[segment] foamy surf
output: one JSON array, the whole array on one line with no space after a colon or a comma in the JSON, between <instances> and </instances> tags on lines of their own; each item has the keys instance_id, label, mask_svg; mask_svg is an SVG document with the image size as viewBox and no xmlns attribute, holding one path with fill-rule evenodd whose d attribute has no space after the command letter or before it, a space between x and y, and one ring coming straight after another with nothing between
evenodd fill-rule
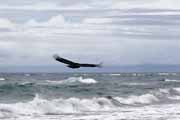
<instances>
[{"instance_id":1,"label":"foamy surf","mask_svg":"<svg viewBox=\"0 0 180 120\"><path fill-rule=\"evenodd\" d=\"M22 102L10 104L0 104L0 111L1 115L3 114L7 115L5 114L31 115L37 114L41 115L50 114L55 114L74 113L78 113L94 111L107 111L111 110L115 107L111 102L111 101L106 98L96 98L88 99L72 98L64 99L62 98L50 100L44 99L40 97L38 96L40 95L36 95L36 96L32 101L26 102Z\"/></svg>"},{"instance_id":2,"label":"foamy surf","mask_svg":"<svg viewBox=\"0 0 180 120\"><path fill-rule=\"evenodd\" d=\"M115 76L121 76L121 74L113 73L115 74L110 74L108 75Z\"/></svg>"},{"instance_id":3,"label":"foamy surf","mask_svg":"<svg viewBox=\"0 0 180 120\"><path fill-rule=\"evenodd\" d=\"M120 98L115 98L109 99L104 97L96 98L88 98L90 99L84 98L83 99L77 98L72 98L64 99L62 98L50 100L44 99L36 95L36 96L32 101L26 102L22 102L10 104L0 104L0 107L1 115L4 114L2 115L13 114L10 116L17 115L31 115L31 116L36 114L37 115L56 114L67 114L90 112L101 112L118 110L121 106L118 106L122 104L120 102L119 104L116 102L121 101L121 102L123 101L118 99ZM134 98L130 98L125 100L127 101L131 101L132 100L129 100ZM136 101L140 102L143 101L139 99ZM127 102L124 103L131 104L133 103ZM144 98L147 99L149 98Z\"/></svg>"},{"instance_id":4,"label":"foamy surf","mask_svg":"<svg viewBox=\"0 0 180 120\"><path fill-rule=\"evenodd\" d=\"M128 107L133 105L154 105L158 103L165 103L172 100L176 100L178 95L180 99L180 88L174 88L172 89L161 89L144 94L135 96L136 95L131 95L127 97L109 97L111 96L104 97L82 98L73 97L69 98L45 99L41 97L37 94L36 95L33 100L26 102L21 102L9 104L5 104L1 103L0 106L0 113L7 114L16 114L31 115L38 114L42 115L47 114L56 114L75 113L92 112L99 111L97 112L106 111L111 111L118 110L124 106L124 107Z\"/></svg>"},{"instance_id":5,"label":"foamy surf","mask_svg":"<svg viewBox=\"0 0 180 120\"><path fill-rule=\"evenodd\" d=\"M0 81L2 81L6 80L6 79L2 77L1 76Z\"/></svg>"},{"instance_id":6,"label":"foamy surf","mask_svg":"<svg viewBox=\"0 0 180 120\"><path fill-rule=\"evenodd\" d=\"M163 81L168 82L180 82L180 80L172 79L166 79Z\"/></svg>"},{"instance_id":7,"label":"foamy surf","mask_svg":"<svg viewBox=\"0 0 180 120\"><path fill-rule=\"evenodd\" d=\"M148 93L140 95L131 95L127 97L115 97L112 99L117 100L120 104L127 105L147 105L147 104L149 105L161 103L161 104L164 103L169 103L173 102L173 100L180 100L180 88L171 88L167 89L160 89L152 91L151 91ZM175 101L177 102L179 101Z\"/></svg>"},{"instance_id":8,"label":"foamy surf","mask_svg":"<svg viewBox=\"0 0 180 120\"><path fill-rule=\"evenodd\" d=\"M149 113L156 114L149 110L150 109L155 110L157 109L162 110L158 108L158 103L164 104L163 103L163 102L167 100L164 99L170 100L174 100L179 95L180 97L180 88L173 88L171 89L160 89L156 91L152 91L148 93L140 95L134 96L136 95L131 95L127 97L109 97L111 96L104 97L82 98L73 97L69 98L68 98L46 99L42 97L40 97L37 93L33 100L25 102L20 102L7 104L3 103L0 104L0 118L4 119L9 118L16 118L20 119L24 118L29 119L27 118L33 119L35 115L37 120L38 119L42 119L42 116L46 116L45 118L48 120L49 115L59 119L60 118L66 119L70 119L70 115L74 120L78 117L85 120L91 120L98 119L96 120L106 119L106 115L107 117L108 115L107 120L113 118L112 120L117 120L120 116L123 120L122 113L126 115L124 118L125 118L129 115L134 115L134 111L143 112L143 110L145 110L149 112ZM136 116L136 118L140 118L142 117L139 113L135 112L140 116ZM129 111L128 113L124 112L128 110ZM152 106L144 106L147 105L147 104ZM167 103L163 105L168 105ZM138 107L140 105L143 107ZM170 99L173 98L174 95L174 99ZM169 103L171 106L170 101ZM172 112L171 110L170 113ZM75 116L78 115L77 117ZM26 117L29 116L28 118ZM92 116L90 117L87 116Z\"/></svg>"},{"instance_id":9,"label":"foamy surf","mask_svg":"<svg viewBox=\"0 0 180 120\"><path fill-rule=\"evenodd\" d=\"M80 74L79 73L73 74L69 73L57 74L43 74L45 73L27 75L27 76L23 73L21 74L1 74L1 77L6 78L6 80L0 82L0 119L7 120L124 120L122 119L129 120L157 120L161 119L166 120L175 120L180 118L179 106L180 102L180 82L176 82L176 80L180 80L179 78L180 74L178 73L175 75L169 74L166 76L158 75L158 73L121 73L121 75L113 75L104 73L102 74L90 74L86 73ZM170 82L166 80L163 78L170 79Z\"/></svg>"},{"instance_id":10,"label":"foamy surf","mask_svg":"<svg viewBox=\"0 0 180 120\"><path fill-rule=\"evenodd\" d=\"M56 81L58 80L54 81L55 80L46 80L46 82L53 84L65 84L76 83L89 84L94 84L98 83L95 79L91 78L76 77L75 77L70 77L70 78L63 80Z\"/></svg>"}]
</instances>

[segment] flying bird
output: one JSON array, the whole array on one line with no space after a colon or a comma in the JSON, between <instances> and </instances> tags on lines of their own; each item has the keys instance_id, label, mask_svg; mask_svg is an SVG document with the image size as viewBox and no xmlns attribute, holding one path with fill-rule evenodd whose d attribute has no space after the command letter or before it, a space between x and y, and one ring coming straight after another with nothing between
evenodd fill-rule
<instances>
[{"instance_id":1,"label":"flying bird","mask_svg":"<svg viewBox=\"0 0 180 120\"><path fill-rule=\"evenodd\" d=\"M54 59L59 62L66 64L67 64L67 67L74 69L82 67L102 67L102 63L98 64L91 64L81 63L73 62L64 58L61 57L56 54L52 56L54 57Z\"/></svg>"}]
</instances>

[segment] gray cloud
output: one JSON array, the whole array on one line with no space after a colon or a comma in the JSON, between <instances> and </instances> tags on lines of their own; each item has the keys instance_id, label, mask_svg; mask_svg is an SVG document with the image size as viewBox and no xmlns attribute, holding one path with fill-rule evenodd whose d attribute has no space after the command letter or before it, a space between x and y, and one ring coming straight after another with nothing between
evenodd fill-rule
<instances>
[{"instance_id":1,"label":"gray cloud","mask_svg":"<svg viewBox=\"0 0 180 120\"><path fill-rule=\"evenodd\" d=\"M58 63L53 61L52 56L55 52L63 56L77 61L94 62L99 62L103 61L106 65L121 65L144 64L180 64L180 58L178 54L180 47L179 35L180 29L179 25L180 11L169 9L165 10L149 9L131 9L117 10L115 8L121 5L129 3L136 3L135 8L141 3L145 3L145 8L148 2L155 4L153 1L142 1L138 0L134 1L125 1L119 2L118 0L99 2L101 1L84 1L80 0L76 1L75 0L67 1L54 1L49 7L47 3L52 2L47 0L44 2L38 1L43 9L37 11L36 1L31 0L28 2L23 0L19 1L14 0L17 2L6 1L2 1L3 5L9 5L8 10L0 7L2 10L0 13L0 45L1 65L53 65ZM65 10L60 10L59 7L52 7L53 5L58 6L62 5L67 6ZM7 57L11 57L12 61L6 61ZM77 7L85 5L82 9ZM77 8L80 10L71 10ZM160 4L163 1L159 0ZM87 7L90 9L83 9ZM30 7L23 7L28 6Z\"/></svg>"},{"instance_id":2,"label":"gray cloud","mask_svg":"<svg viewBox=\"0 0 180 120\"><path fill-rule=\"evenodd\" d=\"M110 0L112 1L106 0L102 0L104 1L98 0L60 0L62 1L57 0L53 0L53 2L50 0L46 0L42 2L43 1L31 0L27 1L23 0L16 0L12 1L8 0L7 1L1 0L1 4L0 8L3 9L11 9L38 10L50 10L75 9L75 10L80 9L122 9L141 8L146 8L153 9L153 8L157 9L161 8L162 9L179 9L179 4L180 2L177 0L132 0Z\"/></svg>"}]
</instances>

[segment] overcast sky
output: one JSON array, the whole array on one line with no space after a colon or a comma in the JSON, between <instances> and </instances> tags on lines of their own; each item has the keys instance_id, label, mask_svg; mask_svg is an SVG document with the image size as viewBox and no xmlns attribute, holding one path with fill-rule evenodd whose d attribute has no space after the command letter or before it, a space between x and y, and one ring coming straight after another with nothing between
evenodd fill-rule
<instances>
[{"instance_id":1,"label":"overcast sky","mask_svg":"<svg viewBox=\"0 0 180 120\"><path fill-rule=\"evenodd\" d=\"M0 66L16 66L57 65L58 63L52 59L52 55L56 53L63 57L71 59L75 61L96 63L103 61L106 66L123 65L152 64L167 64L169 65L180 64L180 57L179 53L180 49L180 0L42 0L0 0Z\"/></svg>"}]
</instances>

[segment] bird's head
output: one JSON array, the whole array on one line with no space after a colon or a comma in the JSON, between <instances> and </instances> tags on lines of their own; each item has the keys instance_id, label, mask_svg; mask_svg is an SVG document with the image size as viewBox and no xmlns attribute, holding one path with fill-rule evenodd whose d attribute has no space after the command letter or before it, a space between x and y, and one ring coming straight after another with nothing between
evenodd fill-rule
<instances>
[{"instance_id":1,"label":"bird's head","mask_svg":"<svg viewBox=\"0 0 180 120\"><path fill-rule=\"evenodd\" d=\"M55 59L59 58L59 55L58 54L54 54L53 57Z\"/></svg>"}]
</instances>

